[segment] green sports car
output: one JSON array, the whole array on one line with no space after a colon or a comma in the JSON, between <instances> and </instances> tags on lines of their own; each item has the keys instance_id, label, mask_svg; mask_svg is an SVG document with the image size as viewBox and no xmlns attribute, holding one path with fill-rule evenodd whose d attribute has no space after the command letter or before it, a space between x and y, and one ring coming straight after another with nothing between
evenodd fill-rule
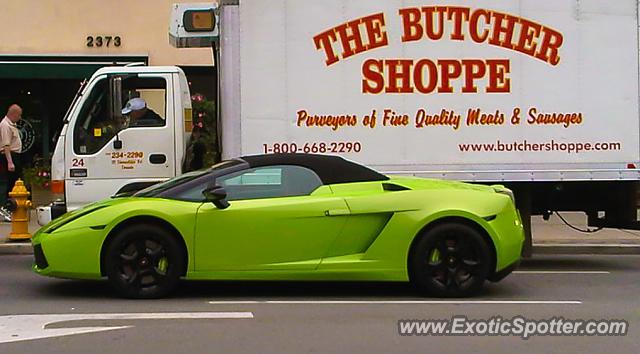
<instances>
[{"instance_id":1,"label":"green sports car","mask_svg":"<svg viewBox=\"0 0 640 354\"><path fill-rule=\"evenodd\" d=\"M40 275L67 278L98 279L106 276L120 295L133 298L153 298L165 296L176 287L180 278L191 280L272 280L411 281L423 293L444 297L462 297L478 293L485 280L498 281L511 272L519 262L524 236L523 228L511 191L501 186L485 186L421 178L387 176L337 156L301 154L249 155L222 162L208 169L189 173L126 196L118 196L88 205L54 220L39 230L32 239L35 261L32 269Z\"/></svg>"}]
</instances>

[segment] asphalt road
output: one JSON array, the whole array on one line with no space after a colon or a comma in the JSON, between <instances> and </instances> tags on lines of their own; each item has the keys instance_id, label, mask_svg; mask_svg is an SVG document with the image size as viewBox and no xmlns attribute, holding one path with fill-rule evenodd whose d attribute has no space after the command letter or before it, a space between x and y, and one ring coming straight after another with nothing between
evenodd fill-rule
<instances>
[{"instance_id":1,"label":"asphalt road","mask_svg":"<svg viewBox=\"0 0 640 354\"><path fill-rule=\"evenodd\" d=\"M530 353L551 352L574 353L637 353L640 346L640 256L544 256L525 262L519 272L496 284L488 284L484 293L477 298L447 300L419 297L407 284L355 283L282 283L184 282L173 298L150 301L123 300L114 296L107 283L51 279L38 276L30 272L31 256L0 256L0 353L332 353L422 353L435 352ZM616 319L628 321L628 334L624 336L536 336L525 340L517 336L402 336L398 334L399 319L449 319L455 316L465 316L470 319L488 319L497 316L507 320L521 315L529 321L562 317L567 320ZM16 341L34 333L44 334L50 338ZM84 329L98 332L70 334ZM34 313L41 316L21 316ZM44 316L53 314L68 316Z\"/></svg>"}]
</instances>

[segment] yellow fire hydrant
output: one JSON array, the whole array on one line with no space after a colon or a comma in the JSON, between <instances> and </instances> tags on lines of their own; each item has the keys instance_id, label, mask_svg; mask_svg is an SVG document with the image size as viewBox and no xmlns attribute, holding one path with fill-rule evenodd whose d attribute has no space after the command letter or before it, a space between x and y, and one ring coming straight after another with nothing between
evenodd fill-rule
<instances>
[{"instance_id":1,"label":"yellow fire hydrant","mask_svg":"<svg viewBox=\"0 0 640 354\"><path fill-rule=\"evenodd\" d=\"M28 217L29 208L31 208L32 204L28 198L30 194L26 188L22 180L18 179L9 195L9 196L15 200L15 210L12 211L12 231L7 239L12 240L23 240L30 239L31 235L28 231L29 218Z\"/></svg>"}]
</instances>

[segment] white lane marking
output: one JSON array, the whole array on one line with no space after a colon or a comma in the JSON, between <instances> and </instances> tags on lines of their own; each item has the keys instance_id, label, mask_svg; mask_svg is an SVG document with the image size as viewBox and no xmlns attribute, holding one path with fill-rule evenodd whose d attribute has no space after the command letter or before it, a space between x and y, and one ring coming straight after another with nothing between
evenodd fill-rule
<instances>
[{"instance_id":1,"label":"white lane marking","mask_svg":"<svg viewBox=\"0 0 640 354\"><path fill-rule=\"evenodd\" d=\"M551 270L523 270L519 271L513 271L513 274L609 274L612 272L608 271L579 271L577 270L573 271Z\"/></svg>"},{"instance_id":2,"label":"white lane marking","mask_svg":"<svg viewBox=\"0 0 640 354\"><path fill-rule=\"evenodd\" d=\"M10 315L0 316L0 343L5 343L46 338L71 335L106 331L129 328L134 326L86 327L64 328L44 328L48 325L60 322L83 320L154 320L177 319L230 319L253 318L253 312L184 312L182 313L120 313L88 314L42 314L20 315Z\"/></svg>"},{"instance_id":3,"label":"white lane marking","mask_svg":"<svg viewBox=\"0 0 640 354\"><path fill-rule=\"evenodd\" d=\"M466 301L462 300L391 300L387 301L383 300L373 300L369 301L365 300L320 300L316 301L308 300L267 300L263 301L209 301L208 303L213 305L236 304L401 304L487 304L532 304L555 305L575 305L582 304L582 301L573 300L567 301L554 301L532 300L470 300Z\"/></svg>"}]
</instances>

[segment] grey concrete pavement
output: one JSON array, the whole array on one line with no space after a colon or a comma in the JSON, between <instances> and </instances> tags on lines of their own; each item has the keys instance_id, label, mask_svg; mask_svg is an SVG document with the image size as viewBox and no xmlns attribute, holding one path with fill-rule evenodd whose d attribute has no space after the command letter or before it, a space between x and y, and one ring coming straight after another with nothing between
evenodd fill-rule
<instances>
[{"instance_id":1,"label":"grey concrete pavement","mask_svg":"<svg viewBox=\"0 0 640 354\"><path fill-rule=\"evenodd\" d=\"M534 243L539 245L546 244L578 243L599 244L628 244L633 245L640 244L640 231L636 230L605 229L592 233L587 233L574 230L565 224L558 216L553 214L547 222L540 216L534 216L532 222L532 231L534 235ZM560 214L567 222L575 227L585 230L591 228L587 227L587 218L584 213L566 212Z\"/></svg>"},{"instance_id":2,"label":"grey concrete pavement","mask_svg":"<svg viewBox=\"0 0 640 354\"><path fill-rule=\"evenodd\" d=\"M587 219L585 213L567 213L560 213L564 221L554 213L547 222L540 216L533 217L532 224L533 241L534 245L533 252L537 254L640 254L640 230L605 229L595 232L582 232L569 227L565 222L581 230L594 230L587 226Z\"/></svg>"},{"instance_id":3,"label":"grey concrete pavement","mask_svg":"<svg viewBox=\"0 0 640 354\"><path fill-rule=\"evenodd\" d=\"M13 241L9 240L9 236L12 230L12 225L8 222L0 221L0 255L13 254L29 254L33 252L29 241ZM34 206L46 205L57 199L63 198L63 195L57 194L52 194L49 190L39 189L34 189L32 192L31 201ZM31 209L30 214L28 231L32 236L40 227L37 222L35 209Z\"/></svg>"},{"instance_id":4,"label":"grey concrete pavement","mask_svg":"<svg viewBox=\"0 0 640 354\"><path fill-rule=\"evenodd\" d=\"M13 241L9 239L12 228L12 223L0 221L0 255L15 254L31 254L33 251L29 240L25 240ZM39 228L36 217L35 210L31 210L28 230L32 236Z\"/></svg>"},{"instance_id":5,"label":"grey concrete pavement","mask_svg":"<svg viewBox=\"0 0 640 354\"><path fill-rule=\"evenodd\" d=\"M100 326L130 326L117 330L0 344L0 352L5 353L240 353L390 353L462 352L467 353L538 353L551 352L574 353L636 353L640 343L640 315L637 295L640 290L640 256L537 256L524 262L519 271L500 282L488 284L480 296L469 299L453 299L456 303L419 297L408 284L368 283L208 282L183 282L175 295L166 299L150 301L123 300L114 296L107 282L73 281L41 277L29 271L31 256L16 255L2 257L3 273L0 277L0 316L30 314L59 314L68 315L128 313L142 314L188 312L250 312L253 317L244 319L176 320L79 320L54 323L48 327L54 329ZM618 319L629 321L629 330L627 336L540 336L525 340L515 336L399 336L398 319L449 319L454 316L465 316L471 319L488 319L497 316L507 319L519 316L534 320L562 317L567 320Z\"/></svg>"}]
</instances>

